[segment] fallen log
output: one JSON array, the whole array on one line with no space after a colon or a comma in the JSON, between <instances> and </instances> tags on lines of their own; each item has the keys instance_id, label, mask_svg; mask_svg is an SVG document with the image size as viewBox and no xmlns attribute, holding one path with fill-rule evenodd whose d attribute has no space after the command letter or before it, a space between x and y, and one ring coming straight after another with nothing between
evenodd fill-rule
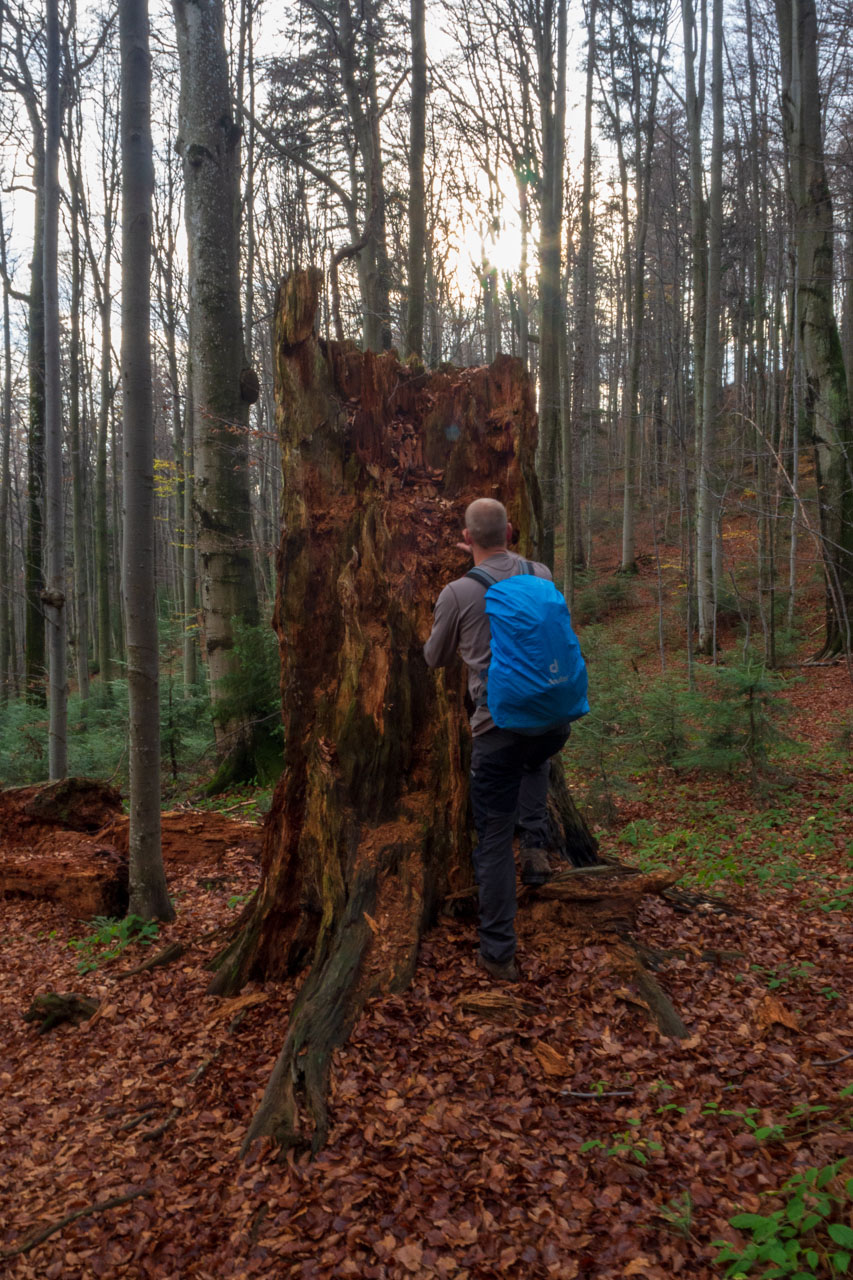
<instances>
[{"instance_id":1,"label":"fallen log","mask_svg":"<svg viewBox=\"0 0 853 1280\"><path fill-rule=\"evenodd\" d=\"M76 1025L91 1018L98 1008L98 1001L76 993L64 993L48 992L34 997L29 1009L22 1015L25 1022L39 1022L38 1030L39 1034L45 1034L56 1026L69 1021Z\"/></svg>"},{"instance_id":2,"label":"fallen log","mask_svg":"<svg viewBox=\"0 0 853 1280\"><path fill-rule=\"evenodd\" d=\"M115 789L91 779L73 778L59 782L0 791L0 895L55 901L79 918L122 917L128 907L128 856L129 818L122 812L121 796ZM216 813L176 811L162 814L163 857L168 868L200 866L222 869L228 851L239 846L243 851L260 853L260 828Z\"/></svg>"}]
</instances>

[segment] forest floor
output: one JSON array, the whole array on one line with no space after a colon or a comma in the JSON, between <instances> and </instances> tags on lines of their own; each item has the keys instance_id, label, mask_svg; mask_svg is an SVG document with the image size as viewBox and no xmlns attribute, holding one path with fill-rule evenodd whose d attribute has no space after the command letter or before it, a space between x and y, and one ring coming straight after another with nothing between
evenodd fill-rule
<instances>
[{"instance_id":1,"label":"forest floor","mask_svg":"<svg viewBox=\"0 0 853 1280\"><path fill-rule=\"evenodd\" d=\"M704 1280L727 1274L719 1240L742 1252L754 1238L767 1237L741 1275L845 1274L853 1203L840 1162L853 1156L853 801L849 761L837 745L853 700L844 666L801 667L782 696L792 707L786 730L797 744L780 774L756 791L746 777L639 768L609 798L601 852L646 868L671 866L700 900L687 914L654 897L642 909L637 936L664 955L657 975L688 1027L687 1039L666 1039L626 990L606 945L534 926L522 903L519 920L522 973L516 1016L492 1015L464 999L492 987L476 968L473 926L444 918L427 937L412 988L371 1004L334 1064L330 1140L316 1160L258 1149L243 1163L238 1151L281 1044L294 985L256 984L231 1001L207 996L208 962L258 880L257 828L234 822L233 843L204 863L176 863L169 872L179 918L152 945L181 940L190 947L174 965L121 979L146 953L138 942L108 961L95 929L58 906L13 897L3 902L0 1073L4 1135L0 1163L0 1259L12 1278L279 1277L488 1280L493 1277L687 1277ZM641 682L660 670L657 557L647 556L631 594L604 624L610 642L623 650ZM41 1035L21 1017L35 993L77 991L99 1002L92 1019ZM666 601L676 597L681 573L674 550L660 548ZM807 656L820 620L820 592L812 591L799 657ZM678 667L678 615L668 603L664 638L670 663ZM565 753L578 795L591 780L572 761L572 742ZM772 1272L786 1250L799 1265ZM722 651L733 655L739 642L727 633ZM599 577L615 568L602 552ZM61 1227L33 1246L38 1232Z\"/></svg>"}]
</instances>

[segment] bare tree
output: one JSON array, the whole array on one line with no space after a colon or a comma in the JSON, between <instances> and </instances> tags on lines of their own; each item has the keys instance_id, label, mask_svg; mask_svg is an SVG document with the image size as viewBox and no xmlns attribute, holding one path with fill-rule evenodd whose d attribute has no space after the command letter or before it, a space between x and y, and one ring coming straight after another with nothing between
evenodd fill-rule
<instances>
[{"instance_id":1,"label":"bare tree","mask_svg":"<svg viewBox=\"0 0 853 1280\"><path fill-rule=\"evenodd\" d=\"M67 711L65 558L62 451L62 421L58 274L60 108L60 74L61 54L58 0L48 0L46 31L46 90L45 115L44 276L45 416L47 566L46 581L42 596L49 637L49 699L48 767L51 780L64 777L67 771Z\"/></svg>"},{"instance_id":2,"label":"bare tree","mask_svg":"<svg viewBox=\"0 0 853 1280\"><path fill-rule=\"evenodd\" d=\"M408 225L409 233L408 260L406 350L419 357L423 356L424 300L425 276L426 206L424 176L424 164L426 145L427 60L425 28L425 0L411 0L411 58L412 62L409 161Z\"/></svg>"},{"instance_id":3,"label":"bare tree","mask_svg":"<svg viewBox=\"0 0 853 1280\"><path fill-rule=\"evenodd\" d=\"M790 191L794 210L797 263L796 296L798 338L806 374L805 408L814 441L827 594L824 653L850 652L853 607L853 432L844 360L833 306L833 238L832 205L824 160L821 103L818 71L817 20L814 0L776 0L782 67L782 109L788 148Z\"/></svg>"},{"instance_id":4,"label":"bare tree","mask_svg":"<svg viewBox=\"0 0 853 1280\"><path fill-rule=\"evenodd\" d=\"M235 114L224 41L224 21L222 0L173 0L181 73L178 148L183 160L185 213L189 263L189 370L194 458L193 497L196 518L202 612L217 741L222 762L214 787L258 775L257 750L263 732L252 723L250 710L235 714L233 695L226 699L225 683L240 669L234 645L235 623L253 626L259 622L257 595L253 571L248 464L248 412L258 393L257 378L246 366L240 292L240 124Z\"/></svg>"},{"instance_id":5,"label":"bare tree","mask_svg":"<svg viewBox=\"0 0 853 1280\"><path fill-rule=\"evenodd\" d=\"M124 421L124 514L123 577L126 623L129 706L130 820L130 912L145 918L174 919L174 911L168 893L162 859L160 811L160 734L158 644L154 567L153 422L150 329L150 295L153 171L150 113L150 63L147 0L120 0L122 208L122 329L121 374Z\"/></svg>"}]
</instances>

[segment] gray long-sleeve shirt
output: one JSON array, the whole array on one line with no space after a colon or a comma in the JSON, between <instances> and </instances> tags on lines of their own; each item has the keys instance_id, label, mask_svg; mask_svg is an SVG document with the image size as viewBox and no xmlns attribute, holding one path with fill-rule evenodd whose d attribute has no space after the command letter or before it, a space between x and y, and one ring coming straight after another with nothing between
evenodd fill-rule
<instances>
[{"instance_id":1,"label":"gray long-sleeve shirt","mask_svg":"<svg viewBox=\"0 0 853 1280\"><path fill-rule=\"evenodd\" d=\"M464 576L451 582L441 591L435 607L432 631L423 651L426 662L432 668L448 666L457 650L468 669L468 688L476 709L471 718L472 734L476 736L495 727L487 707L476 705L483 690L482 672L487 671L491 658L491 643L490 623L485 611L486 588L474 579ZM521 557L507 550L490 555L480 566L499 581L522 572ZM546 565L529 561L536 576L552 579L552 574Z\"/></svg>"}]
</instances>

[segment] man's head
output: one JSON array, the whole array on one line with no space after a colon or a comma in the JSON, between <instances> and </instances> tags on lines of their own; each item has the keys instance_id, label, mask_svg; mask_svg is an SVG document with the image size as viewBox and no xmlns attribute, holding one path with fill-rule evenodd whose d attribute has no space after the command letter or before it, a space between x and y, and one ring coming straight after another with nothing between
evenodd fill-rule
<instances>
[{"instance_id":1,"label":"man's head","mask_svg":"<svg viewBox=\"0 0 853 1280\"><path fill-rule=\"evenodd\" d=\"M470 504L465 513L465 542L487 551L503 550L507 547L510 531L505 506L496 500L488 498L480 498Z\"/></svg>"}]
</instances>

